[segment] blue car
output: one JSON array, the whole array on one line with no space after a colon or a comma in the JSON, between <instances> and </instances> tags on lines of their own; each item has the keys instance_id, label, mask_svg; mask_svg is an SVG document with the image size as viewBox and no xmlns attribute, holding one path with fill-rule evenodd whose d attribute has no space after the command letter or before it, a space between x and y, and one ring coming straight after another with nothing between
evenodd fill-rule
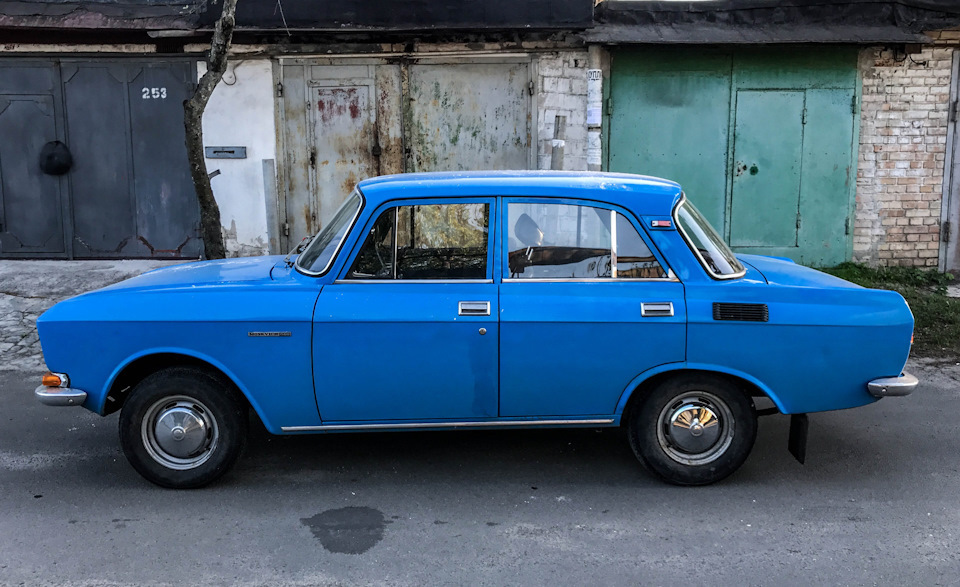
<instances>
[{"instance_id":1,"label":"blue car","mask_svg":"<svg viewBox=\"0 0 960 587\"><path fill-rule=\"evenodd\" d=\"M789 449L803 461L808 413L864 406L888 395L907 395L918 381L903 371L911 346L914 316L896 292L866 289L784 259L734 254L673 181L625 174L530 172L412 174L363 180L316 236L292 255L197 262L163 268L57 304L37 321L48 373L35 393L44 404L82 407L104 416L118 411L120 443L132 466L152 483L175 488L201 487L222 475L236 462L245 440L251 408L272 434L493 428L624 427L636 457L654 476L679 485L706 485L730 475L746 460L756 439L758 414L792 414Z\"/></svg>"}]
</instances>

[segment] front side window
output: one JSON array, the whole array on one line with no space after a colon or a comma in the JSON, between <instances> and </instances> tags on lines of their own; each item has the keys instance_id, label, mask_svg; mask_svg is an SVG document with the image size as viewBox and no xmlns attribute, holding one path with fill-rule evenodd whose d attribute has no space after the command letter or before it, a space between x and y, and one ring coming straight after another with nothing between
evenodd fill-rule
<instances>
[{"instance_id":1,"label":"front side window","mask_svg":"<svg viewBox=\"0 0 960 587\"><path fill-rule=\"evenodd\" d=\"M507 209L507 277L517 279L569 279L640 278L653 279L664 278L668 275L629 220L617 211L589 206L547 203L509 203Z\"/></svg>"},{"instance_id":2,"label":"front side window","mask_svg":"<svg viewBox=\"0 0 960 587\"><path fill-rule=\"evenodd\" d=\"M676 220L688 245L698 258L706 270L715 277L723 279L741 276L745 273L745 269L716 231L695 207L685 198L678 207L676 213Z\"/></svg>"},{"instance_id":3,"label":"front side window","mask_svg":"<svg viewBox=\"0 0 960 587\"><path fill-rule=\"evenodd\" d=\"M348 230L351 223L358 213L362 204L362 199L358 191L354 190L341 206L332 219L312 240L296 261L296 266L306 272L313 274L319 274L327 271Z\"/></svg>"},{"instance_id":4,"label":"front side window","mask_svg":"<svg viewBox=\"0 0 960 587\"><path fill-rule=\"evenodd\" d=\"M389 279L416 280L483 279L487 278L487 266L490 204L485 203L468 203L464 204L433 204L393 207L384 211L372 226L347 277L351 279Z\"/></svg>"}]
</instances>

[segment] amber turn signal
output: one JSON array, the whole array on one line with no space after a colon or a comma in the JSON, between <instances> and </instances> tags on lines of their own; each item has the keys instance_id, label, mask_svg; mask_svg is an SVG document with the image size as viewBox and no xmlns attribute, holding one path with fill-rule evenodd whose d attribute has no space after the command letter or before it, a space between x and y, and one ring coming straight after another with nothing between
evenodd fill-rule
<instances>
[{"instance_id":1,"label":"amber turn signal","mask_svg":"<svg viewBox=\"0 0 960 587\"><path fill-rule=\"evenodd\" d=\"M49 373L49 372L42 376L42 385L49 387L61 387L67 385L67 379L65 375L59 374Z\"/></svg>"}]
</instances>

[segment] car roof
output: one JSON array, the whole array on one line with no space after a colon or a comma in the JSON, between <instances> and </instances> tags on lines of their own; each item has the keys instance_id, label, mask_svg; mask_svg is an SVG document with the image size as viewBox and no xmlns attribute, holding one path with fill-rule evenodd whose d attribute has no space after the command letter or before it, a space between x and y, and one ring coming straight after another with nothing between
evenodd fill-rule
<instances>
[{"instance_id":1,"label":"car roof","mask_svg":"<svg viewBox=\"0 0 960 587\"><path fill-rule=\"evenodd\" d=\"M562 197L593 200L620 205L644 215L669 215L683 193L677 182L653 177L620 173L545 171L481 171L477 172L437 172L390 175L368 179L359 183L358 187L370 204L377 206L389 200L413 197L420 198L462 196L535 196Z\"/></svg>"}]
</instances>

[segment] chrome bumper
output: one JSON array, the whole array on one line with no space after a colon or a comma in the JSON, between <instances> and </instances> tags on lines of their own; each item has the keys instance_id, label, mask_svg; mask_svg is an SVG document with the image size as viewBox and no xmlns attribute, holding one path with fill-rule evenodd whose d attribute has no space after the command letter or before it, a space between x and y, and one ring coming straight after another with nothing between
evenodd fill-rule
<instances>
[{"instance_id":1,"label":"chrome bumper","mask_svg":"<svg viewBox=\"0 0 960 587\"><path fill-rule=\"evenodd\" d=\"M81 390L65 387L48 387L40 384L35 390L35 395L40 402L46 405L53 406L79 406L84 402L87 396L86 392Z\"/></svg>"},{"instance_id":2,"label":"chrome bumper","mask_svg":"<svg viewBox=\"0 0 960 587\"><path fill-rule=\"evenodd\" d=\"M918 378L908 373L904 372L898 377L892 377L876 379L867 384L868 390L871 395L879 398L891 396L903 396L908 395L915 389L918 384Z\"/></svg>"}]
</instances>

